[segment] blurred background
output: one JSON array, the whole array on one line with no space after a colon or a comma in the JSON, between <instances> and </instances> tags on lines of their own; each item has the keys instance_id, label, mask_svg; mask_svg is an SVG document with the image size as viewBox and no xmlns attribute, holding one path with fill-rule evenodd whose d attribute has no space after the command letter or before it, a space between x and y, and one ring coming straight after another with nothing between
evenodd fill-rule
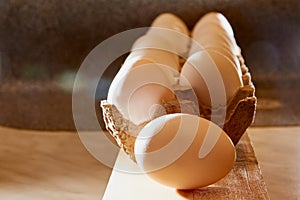
<instances>
[{"instance_id":1,"label":"blurred background","mask_svg":"<svg viewBox=\"0 0 300 200\"><path fill-rule=\"evenodd\" d=\"M236 0L232 1L222 0L191 0L187 1L131 0L126 1L118 0L34 0L0 0L0 125L20 128L46 130L75 130L72 113L72 86L77 71L84 59L92 49L104 40L113 35L129 29L148 26L157 15L164 12L171 12L182 18L191 29L200 17L210 11L219 11L225 15L233 27L236 39L242 50L243 55L252 74L258 100L257 114L254 126L295 125L300 123L300 107L298 103L300 96L300 25L300 2L296 0L262 0L250 1ZM99 101L106 98L108 88L111 81L118 70L124 58L122 57L113 62L101 79L99 89L95 99L95 104L101 121L99 106Z\"/></svg>"}]
</instances>

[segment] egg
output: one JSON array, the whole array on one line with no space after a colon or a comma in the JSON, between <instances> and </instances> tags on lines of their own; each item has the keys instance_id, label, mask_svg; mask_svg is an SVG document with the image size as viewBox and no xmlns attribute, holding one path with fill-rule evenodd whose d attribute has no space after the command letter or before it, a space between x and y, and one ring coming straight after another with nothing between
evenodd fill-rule
<instances>
[{"instance_id":1,"label":"egg","mask_svg":"<svg viewBox=\"0 0 300 200\"><path fill-rule=\"evenodd\" d=\"M206 26L201 28L200 28L196 26L193 31L193 41L191 44L189 55L191 55L194 53L203 49L211 49L216 51L220 53L230 60L233 63L237 70L240 76L242 76L242 72L241 70L240 63L237 57L240 53L240 50L236 44L235 39L228 34L225 29L223 29L221 25L216 23L217 22L213 23L211 21L207 21ZM197 23L200 24L200 22Z\"/></svg>"},{"instance_id":2,"label":"egg","mask_svg":"<svg viewBox=\"0 0 300 200\"><path fill-rule=\"evenodd\" d=\"M201 18L200 19L196 24L193 29L193 32L197 32L197 31L202 29L203 28L212 25L210 24L215 24L226 31L231 37L234 37L234 33L230 24L224 15L220 13L216 12L212 12L208 13Z\"/></svg>"},{"instance_id":3,"label":"egg","mask_svg":"<svg viewBox=\"0 0 300 200\"><path fill-rule=\"evenodd\" d=\"M203 118L194 115L178 113L179 114L170 114L159 117L148 123L141 131L138 135L134 146L135 156L138 165L142 172L146 173L150 178L159 183L169 187L180 189L192 189L204 187L214 183L221 179L228 174L234 165L236 155L234 146L230 139L223 130L213 123Z\"/></svg>"},{"instance_id":4,"label":"egg","mask_svg":"<svg viewBox=\"0 0 300 200\"><path fill-rule=\"evenodd\" d=\"M193 35L193 39L203 44L207 44L211 43L215 45L217 44L221 45L225 45L229 47L227 48L236 55L236 44L235 40L233 40L225 33L217 29L211 28L204 29L201 31L197 32L197 33L194 37Z\"/></svg>"},{"instance_id":5,"label":"egg","mask_svg":"<svg viewBox=\"0 0 300 200\"><path fill-rule=\"evenodd\" d=\"M164 13L155 18L151 26L146 34L147 35L158 38L162 38L164 40L169 42L170 46L170 48L175 49L177 55L182 55L186 53L187 53L189 46L189 31L187 27L183 21L178 17L173 14L169 13Z\"/></svg>"},{"instance_id":6,"label":"egg","mask_svg":"<svg viewBox=\"0 0 300 200\"><path fill-rule=\"evenodd\" d=\"M194 35L193 39L204 45L215 45L213 46L219 45L223 47L225 47L235 56L240 55L240 50L236 43L236 41L228 36L228 35L223 33L222 31L217 31L219 30L208 28L210 29L206 29L200 32L195 36Z\"/></svg>"},{"instance_id":7,"label":"egg","mask_svg":"<svg viewBox=\"0 0 300 200\"><path fill-rule=\"evenodd\" d=\"M238 73L239 77L242 77L242 72L239 59L234 55L226 48L221 46L216 46L210 45L212 46L207 46L205 47L207 51L208 50L214 51L218 53L219 53L231 62L236 69L237 73Z\"/></svg>"},{"instance_id":8,"label":"egg","mask_svg":"<svg viewBox=\"0 0 300 200\"><path fill-rule=\"evenodd\" d=\"M155 63L149 63L138 58L127 60L126 66L119 71L112 82L108 92L107 101L117 107L124 117L137 125L147 122L158 116L165 114L164 110L162 106L162 101L170 100L175 98L173 92L174 74L169 67Z\"/></svg>"},{"instance_id":9,"label":"egg","mask_svg":"<svg viewBox=\"0 0 300 200\"><path fill-rule=\"evenodd\" d=\"M180 85L191 85L198 98L200 105L207 106L218 106L220 105L225 106L230 99L234 96L237 91L242 85L242 81L237 70L232 62L231 62L225 57L221 54L215 51L211 50L206 50L195 53L189 57L187 61L182 68L180 80Z\"/></svg>"},{"instance_id":10,"label":"egg","mask_svg":"<svg viewBox=\"0 0 300 200\"><path fill-rule=\"evenodd\" d=\"M159 50L148 49L144 50L140 50L134 51L130 53L126 60L129 59L138 58L140 61L133 66L138 66L138 63L147 61L147 62L151 63L155 63L163 65L170 68L173 71L177 74L180 68L179 58L173 54L165 51ZM124 65L127 64L125 60Z\"/></svg>"},{"instance_id":11,"label":"egg","mask_svg":"<svg viewBox=\"0 0 300 200\"><path fill-rule=\"evenodd\" d=\"M181 33L185 35L188 35L189 33L189 31L186 25L180 18L173 14L169 13L165 13L161 14L155 18L151 25L153 27L157 27L171 29Z\"/></svg>"},{"instance_id":12,"label":"egg","mask_svg":"<svg viewBox=\"0 0 300 200\"><path fill-rule=\"evenodd\" d=\"M174 54L175 53L175 49L170 45L169 41L166 40L160 37L156 37L155 35L143 35L135 41L131 49L131 51L148 49L161 50L163 50Z\"/></svg>"},{"instance_id":13,"label":"egg","mask_svg":"<svg viewBox=\"0 0 300 200\"><path fill-rule=\"evenodd\" d=\"M195 53L199 51L208 50L212 50L218 52L224 56L232 62L236 68L240 76L242 76L242 73L239 60L238 60L237 56L235 56L231 50L228 46L228 45L222 43L212 42L207 41L203 42L195 40L191 43L191 47L189 53L190 56Z\"/></svg>"},{"instance_id":14,"label":"egg","mask_svg":"<svg viewBox=\"0 0 300 200\"><path fill-rule=\"evenodd\" d=\"M221 13L212 12L205 15L198 21L194 27L192 32L192 36L194 39L206 36L206 37L211 35L213 33L223 37L225 39L229 42L232 49L235 54L236 55L240 55L240 49L236 43L236 42L232 28L230 24L227 20ZM219 41L219 38L215 37L217 38L214 38L215 41Z\"/></svg>"}]
</instances>

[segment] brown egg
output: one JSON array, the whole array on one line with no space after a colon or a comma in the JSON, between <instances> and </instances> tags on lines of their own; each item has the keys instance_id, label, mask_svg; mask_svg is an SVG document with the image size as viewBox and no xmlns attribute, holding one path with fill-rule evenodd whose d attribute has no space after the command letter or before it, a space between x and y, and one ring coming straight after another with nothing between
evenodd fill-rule
<instances>
[{"instance_id":1,"label":"brown egg","mask_svg":"<svg viewBox=\"0 0 300 200\"><path fill-rule=\"evenodd\" d=\"M168 52L157 50L148 49L146 50L140 51L135 51L130 54L127 59L130 59L137 58L140 60L147 60L148 62L160 64L166 66L166 68L170 68L177 72L179 71L180 66L178 57L173 55ZM135 66L137 66L138 62ZM126 61L124 64L125 65Z\"/></svg>"},{"instance_id":2,"label":"brown egg","mask_svg":"<svg viewBox=\"0 0 300 200\"><path fill-rule=\"evenodd\" d=\"M145 35L143 36L142 36L135 41L131 49L131 51L141 50L150 49L157 50L161 50L172 53L175 53L175 50L171 48L170 43L162 38L157 37L152 35Z\"/></svg>"},{"instance_id":3,"label":"brown egg","mask_svg":"<svg viewBox=\"0 0 300 200\"><path fill-rule=\"evenodd\" d=\"M139 167L152 179L166 186L179 189L191 189L200 188L215 183L226 175L233 167L235 160L235 149L230 139L223 130L213 123L203 118L193 115L178 113L180 114L171 114L162 116L148 123L140 132L135 143L135 156Z\"/></svg>"},{"instance_id":4,"label":"brown egg","mask_svg":"<svg viewBox=\"0 0 300 200\"><path fill-rule=\"evenodd\" d=\"M236 54L236 48L235 50L236 42L231 39L226 33L210 27L210 28L199 31L198 34L193 37L195 40L203 44L208 44L210 43L215 44L226 45L232 52L232 53Z\"/></svg>"},{"instance_id":5,"label":"brown egg","mask_svg":"<svg viewBox=\"0 0 300 200\"><path fill-rule=\"evenodd\" d=\"M192 33L193 40L194 39L198 40L201 38L208 37L212 38L213 36L213 40L209 40L212 41L218 42L221 41L226 41L227 45L229 45L230 49L233 51L234 55L240 55L240 49L236 43L233 32L231 26L225 17L220 13L213 12L207 14L200 19L194 27Z\"/></svg>"},{"instance_id":6,"label":"brown egg","mask_svg":"<svg viewBox=\"0 0 300 200\"><path fill-rule=\"evenodd\" d=\"M173 14L169 13L164 13L155 18L155 19L151 25L151 26L146 35L157 38L158 40L161 39L168 42L170 50L175 51L175 54L180 55L182 55L188 52L190 38L189 37L189 31L186 25L180 18Z\"/></svg>"},{"instance_id":7,"label":"brown egg","mask_svg":"<svg viewBox=\"0 0 300 200\"><path fill-rule=\"evenodd\" d=\"M215 51L211 50L204 50L196 53L189 57L187 61L184 65L181 72L180 84L183 85L192 86L196 94L201 105L210 106L217 106L221 105L225 106L228 100L230 100L242 85L242 81L237 70L232 62L225 57L221 54Z\"/></svg>"},{"instance_id":8,"label":"brown egg","mask_svg":"<svg viewBox=\"0 0 300 200\"><path fill-rule=\"evenodd\" d=\"M195 40L191 43L191 47L189 53L190 56L195 53L199 51L208 50L213 50L220 53L232 62L236 68L240 76L242 75L241 66L240 68L240 63L237 57L232 51L229 46L225 43L220 41L218 42L209 40L205 40L203 43L202 40Z\"/></svg>"},{"instance_id":9,"label":"brown egg","mask_svg":"<svg viewBox=\"0 0 300 200\"><path fill-rule=\"evenodd\" d=\"M169 29L179 32L185 35L189 35L189 31L186 25L180 18L173 14L169 13L163 13L154 19L153 23L150 25L153 27L157 27Z\"/></svg>"},{"instance_id":10,"label":"brown egg","mask_svg":"<svg viewBox=\"0 0 300 200\"><path fill-rule=\"evenodd\" d=\"M127 60L126 66L122 67L114 79L109 89L107 100L109 103L113 104L118 108L125 118L130 120L134 123L138 125L153 119L158 116L165 114L164 110L162 108L162 101L167 100L174 99L173 89L174 79L174 72L168 67L155 63L150 63L146 60L142 60L138 58L132 58L131 60Z\"/></svg>"},{"instance_id":11,"label":"brown egg","mask_svg":"<svg viewBox=\"0 0 300 200\"><path fill-rule=\"evenodd\" d=\"M223 14L216 12L211 12L209 13L208 13L201 18L200 19L196 24L193 29L193 31L192 35L199 30L200 30L208 26L211 26L211 24L214 24L224 30L229 36L234 37L234 33L230 24Z\"/></svg>"}]
</instances>

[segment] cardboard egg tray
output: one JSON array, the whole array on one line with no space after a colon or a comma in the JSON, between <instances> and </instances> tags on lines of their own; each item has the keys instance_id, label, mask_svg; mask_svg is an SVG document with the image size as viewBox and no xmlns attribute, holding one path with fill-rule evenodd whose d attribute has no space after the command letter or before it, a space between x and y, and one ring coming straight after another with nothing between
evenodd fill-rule
<instances>
[{"instance_id":1,"label":"cardboard egg tray","mask_svg":"<svg viewBox=\"0 0 300 200\"><path fill-rule=\"evenodd\" d=\"M224 130L231 139L234 145L236 145L246 130L253 122L255 114L257 100L255 96L255 88L251 80L251 74L250 74L242 56L238 56L241 67L243 84L236 93L232 99L228 101L227 106L220 106L215 108L211 108L200 106L200 116L212 121ZM103 118L106 125L106 128L111 135L116 141L119 146L128 154L133 161L135 161L134 154L134 144L139 131L147 124L136 125L127 119L124 118L115 105L110 104L105 100L101 101L101 106L103 114ZM176 96L179 95L186 99L179 103L176 99L175 100L161 102L168 114L181 112L184 110L185 113L196 114L198 109L194 103L188 99L192 92L191 89L179 89L175 91Z\"/></svg>"}]
</instances>

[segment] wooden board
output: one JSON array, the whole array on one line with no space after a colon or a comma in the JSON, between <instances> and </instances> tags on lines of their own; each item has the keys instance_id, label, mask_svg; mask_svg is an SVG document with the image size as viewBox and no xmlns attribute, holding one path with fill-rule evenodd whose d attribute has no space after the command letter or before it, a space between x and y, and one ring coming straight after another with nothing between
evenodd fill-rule
<instances>
[{"instance_id":1,"label":"wooden board","mask_svg":"<svg viewBox=\"0 0 300 200\"><path fill-rule=\"evenodd\" d=\"M116 163L105 192L103 199L108 200L131 199L129 200L141 199L145 200L162 199L178 200L185 199L195 200L202 199L250 199L248 200L257 199L269 199L265 183L262 176L261 172L250 141L248 136L246 133L236 147L237 151L237 160L234 168L226 177L215 184L205 188L192 190L177 190L165 187L149 179L146 175L140 174L131 174L119 171L122 166L126 166L132 169L138 170L134 163L121 151L117 159Z\"/></svg>"},{"instance_id":2,"label":"wooden board","mask_svg":"<svg viewBox=\"0 0 300 200\"><path fill-rule=\"evenodd\" d=\"M39 131L15 129L0 126L0 200L95 200L99 200L103 196L106 186L111 174L111 169L101 163L90 155L81 142L76 132L59 131L55 132L51 131ZM99 146L99 141L94 142ZM92 132L98 134L98 132Z\"/></svg>"},{"instance_id":3,"label":"wooden board","mask_svg":"<svg viewBox=\"0 0 300 200\"><path fill-rule=\"evenodd\" d=\"M249 129L249 135L258 159L264 179L266 183L270 199L275 200L300 200L300 130L300 126L292 126L288 127L285 126L281 127L253 127Z\"/></svg>"}]
</instances>

